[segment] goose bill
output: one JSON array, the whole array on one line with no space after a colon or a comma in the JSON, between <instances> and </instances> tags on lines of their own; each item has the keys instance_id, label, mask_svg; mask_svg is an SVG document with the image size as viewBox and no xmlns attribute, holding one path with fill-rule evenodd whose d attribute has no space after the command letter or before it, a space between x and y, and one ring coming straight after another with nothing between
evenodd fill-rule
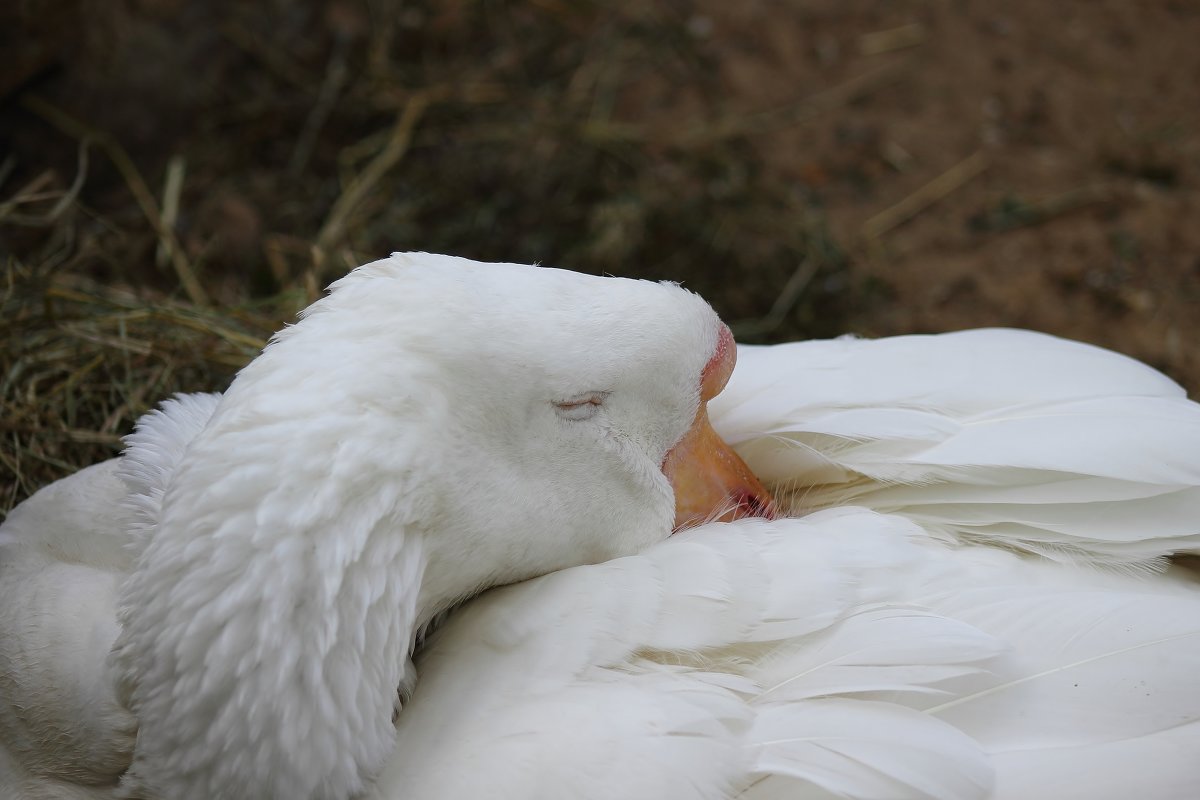
<instances>
[{"instance_id":1,"label":"goose bill","mask_svg":"<svg viewBox=\"0 0 1200 800\"><path fill-rule=\"evenodd\" d=\"M712 521L726 522L747 517L775 518L774 504L770 494L741 458L713 431L705 407L701 408L690 430L668 454L663 465L663 471L674 489L676 513L674 530L679 531Z\"/></svg>"}]
</instances>

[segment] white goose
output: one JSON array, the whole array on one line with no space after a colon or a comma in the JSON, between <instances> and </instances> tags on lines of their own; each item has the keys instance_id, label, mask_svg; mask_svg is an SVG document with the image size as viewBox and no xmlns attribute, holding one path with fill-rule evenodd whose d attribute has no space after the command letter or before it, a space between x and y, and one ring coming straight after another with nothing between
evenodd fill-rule
<instances>
[{"instance_id":1,"label":"white goose","mask_svg":"<svg viewBox=\"0 0 1200 800\"><path fill-rule=\"evenodd\" d=\"M1200 659L1200 593L1186 576L1150 572L1160 556L1197 548L1200 411L1159 374L1117 355L1031 333L988 331L941 336L744 348L731 387L711 405L717 428L777 487L787 511L805 518L703 526L608 563L565 570L488 594L453 614L421 651L419 686L399 716L396 746L358 775L386 760L371 797L1063 797L1186 796L1198 775L1200 704L1194 676ZM220 777L237 752L269 753L282 762L313 749L300 709L281 703L282 732L254 716L278 687L239 690L228 719L190 699L226 675L242 653L200 646L198 677L159 676L163 699L141 704L138 775L180 797L203 796L217 785L230 796L287 796L289 773L268 759L257 793ZM160 536L158 495L174 468L202 455L187 444L216 404L213 398L184 399L144 423L124 462L152 542ZM129 583L124 661L141 684L137 647L158 652L163 622L150 615L137 645L138 603L170 616L163 600L184 583L179 570ZM37 495L58 507L116 502L124 490L105 472L83 493L53 487ZM271 585L270 560L253 549L222 568ZM133 722L118 709L75 737L99 749L98 730L131 731ZM215 594L182 618L230 617L228 594ZM146 711L155 701L167 706L163 745L150 745ZM314 768L309 797L345 796L354 781L328 782ZM258 605L255 633L283 650L304 647L273 630ZM75 530L114 530L115 516L81 521ZM0 537L28 537L16 511ZM362 581L362 591L384 593L392 578ZM163 648L193 647L191 628ZM276 536L270 554L288 556L288 544ZM243 436L263 429L229 420ZM119 774L121 748L112 746L111 767ZM243 596L270 603L254 585ZM64 640L81 633L62 623ZM191 734L170 731L192 720Z\"/></svg>"},{"instance_id":2,"label":"white goose","mask_svg":"<svg viewBox=\"0 0 1200 800\"><path fill-rule=\"evenodd\" d=\"M801 518L713 525L682 533L635 556L565 571L487 594L487 602L466 606L429 640L419 659L423 684L399 722L397 749L370 797L382 800L404 797L739 798L1183 798L1194 796L1200 769L1200 584L1179 568L1160 573L1166 554L1196 551L1200 540L1200 411L1171 380L1132 360L1099 349L1028 332L996 330L875 341L841 340L739 350L739 367L726 390L708 406L714 424L772 489L785 512Z\"/></svg>"},{"instance_id":3,"label":"white goose","mask_svg":"<svg viewBox=\"0 0 1200 800\"><path fill-rule=\"evenodd\" d=\"M225 395L184 398L145 420L127 455L52 485L15 510L0 531L0 759L2 797L73 796L87 790L162 798L342 798L357 794L392 752L399 693L412 684L407 658L418 633L435 616L486 587L639 551L695 516L747 513L765 508L762 488L709 429L703 405L728 379L735 358L732 337L706 302L676 286L416 254L396 257L355 270L239 374Z\"/></svg>"}]
</instances>

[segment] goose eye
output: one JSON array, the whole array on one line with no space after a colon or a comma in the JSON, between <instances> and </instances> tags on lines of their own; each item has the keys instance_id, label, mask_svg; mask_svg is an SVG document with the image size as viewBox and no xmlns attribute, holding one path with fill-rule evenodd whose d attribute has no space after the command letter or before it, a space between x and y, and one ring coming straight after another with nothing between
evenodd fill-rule
<instances>
[{"instance_id":1,"label":"goose eye","mask_svg":"<svg viewBox=\"0 0 1200 800\"><path fill-rule=\"evenodd\" d=\"M584 421L592 418L599 410L607 393L596 392L568 400L553 403L561 418L572 421Z\"/></svg>"}]
</instances>

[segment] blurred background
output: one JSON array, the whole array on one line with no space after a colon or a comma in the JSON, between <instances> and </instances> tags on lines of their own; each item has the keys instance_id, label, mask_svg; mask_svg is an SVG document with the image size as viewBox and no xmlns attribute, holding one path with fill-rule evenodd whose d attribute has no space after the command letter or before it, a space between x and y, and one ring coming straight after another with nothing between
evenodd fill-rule
<instances>
[{"instance_id":1,"label":"blurred background","mask_svg":"<svg viewBox=\"0 0 1200 800\"><path fill-rule=\"evenodd\" d=\"M1200 388L1200 219L1200 4L1192 0L743 0L582 1L556 0L10 0L0 10L0 455L0 513L51 479L117 452L134 419L172 391L219 390L273 331L347 269L395 250L423 250L681 282L709 299L743 341L766 342L852 333L874 336L996 325L1027 327L1094 342L1143 359L1195 391Z\"/></svg>"}]
</instances>

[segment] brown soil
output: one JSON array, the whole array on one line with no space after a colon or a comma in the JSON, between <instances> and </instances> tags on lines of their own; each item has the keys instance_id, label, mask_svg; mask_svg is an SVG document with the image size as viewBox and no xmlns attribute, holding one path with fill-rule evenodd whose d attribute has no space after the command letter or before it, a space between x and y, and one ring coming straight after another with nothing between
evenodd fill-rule
<instances>
[{"instance_id":1,"label":"brown soil","mask_svg":"<svg viewBox=\"0 0 1200 800\"><path fill-rule=\"evenodd\" d=\"M1180 1L1142 2L840 2L802 3L788 13L767 2L741 4L736 14L714 12L713 39L720 40L730 101L740 109L763 109L831 90L864 75L877 74L879 88L821 115L810 124L765 133L755 140L771 165L801 183L826 211L835 239L854 249L850 268L859 277L876 278L886 297L850 314L851 328L874 335L983 326L1027 327L1102 344L1150 362L1194 390L1200 389L1200 358L1195 347L1200 316L1200 5ZM874 237L870 221L945 176L949 183L930 194L931 203Z\"/></svg>"}]
</instances>

